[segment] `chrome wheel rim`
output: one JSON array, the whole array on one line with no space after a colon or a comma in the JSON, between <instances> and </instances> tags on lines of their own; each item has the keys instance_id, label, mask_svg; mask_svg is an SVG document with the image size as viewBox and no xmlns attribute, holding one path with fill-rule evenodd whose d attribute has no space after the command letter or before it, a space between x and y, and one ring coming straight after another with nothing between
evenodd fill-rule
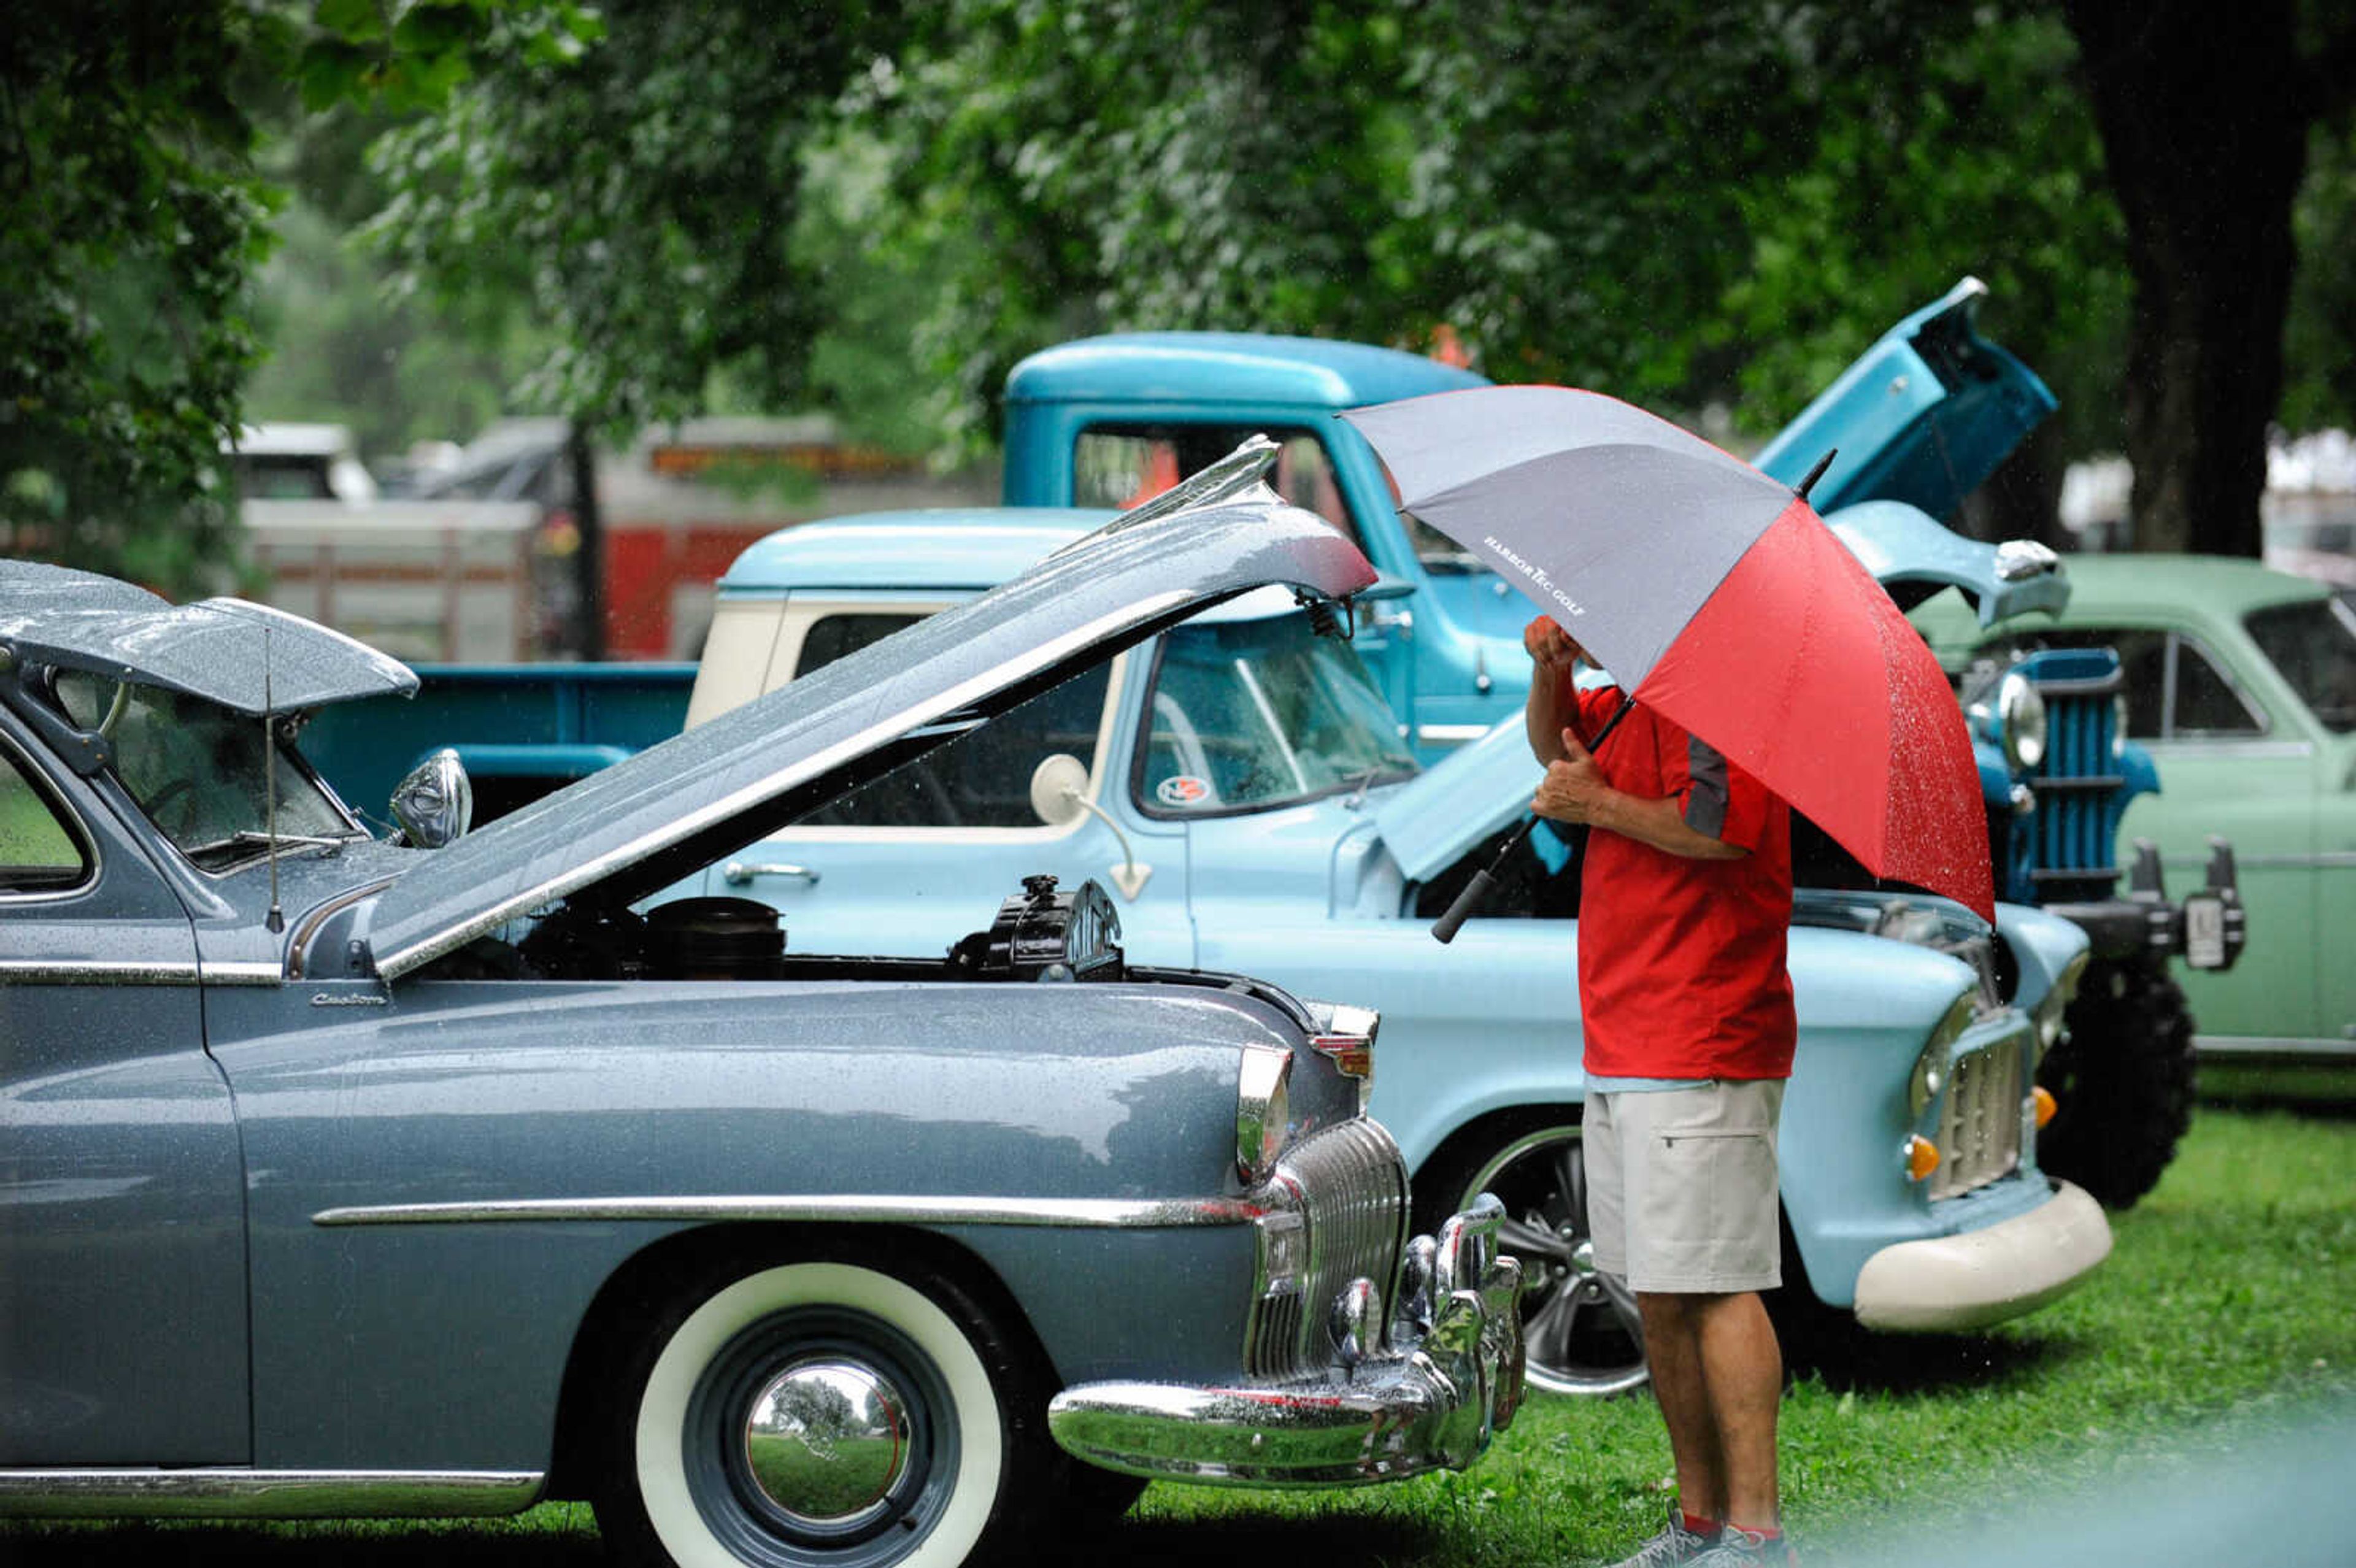
<instances>
[{"instance_id":1,"label":"chrome wheel rim","mask_svg":"<svg viewBox=\"0 0 2356 1568\"><path fill-rule=\"evenodd\" d=\"M1525 1275L1522 1298L1527 1382L1547 1392L1591 1397L1621 1393L1642 1386L1648 1379L1638 1305L1624 1283L1597 1270L1589 1222L1581 1128L1575 1123L1534 1130L1504 1146L1476 1170L1460 1201L1468 1202L1477 1192L1491 1191L1504 1203L1508 1218L1499 1235L1500 1251L1520 1260Z\"/></svg>"},{"instance_id":2,"label":"chrome wheel rim","mask_svg":"<svg viewBox=\"0 0 2356 1568\"><path fill-rule=\"evenodd\" d=\"M683 1454L688 1488L706 1527L741 1561L768 1568L881 1568L906 1558L937 1522L958 1472L958 1445L945 1377L921 1346L891 1324L843 1307L807 1307L775 1314L739 1333L704 1371L690 1401Z\"/></svg>"}]
</instances>

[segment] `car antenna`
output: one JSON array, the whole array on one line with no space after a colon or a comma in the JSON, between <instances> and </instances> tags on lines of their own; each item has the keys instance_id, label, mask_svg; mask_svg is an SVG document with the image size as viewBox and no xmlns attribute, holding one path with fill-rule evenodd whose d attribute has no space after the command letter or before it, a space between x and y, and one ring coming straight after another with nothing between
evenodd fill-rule
<instances>
[{"instance_id":1,"label":"car antenna","mask_svg":"<svg viewBox=\"0 0 2356 1568\"><path fill-rule=\"evenodd\" d=\"M273 934L283 933L284 923L280 900L276 855L274 767L274 724L273 707L271 624L265 620L262 627L263 645L264 702L262 708L262 737L264 744L265 800L265 836L270 883L270 901L265 928Z\"/></svg>"}]
</instances>

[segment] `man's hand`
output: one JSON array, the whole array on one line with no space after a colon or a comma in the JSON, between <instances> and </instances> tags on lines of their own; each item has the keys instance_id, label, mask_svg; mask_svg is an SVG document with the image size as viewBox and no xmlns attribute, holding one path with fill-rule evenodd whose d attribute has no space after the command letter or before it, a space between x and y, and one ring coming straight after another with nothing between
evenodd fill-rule
<instances>
[{"instance_id":1,"label":"man's hand","mask_svg":"<svg viewBox=\"0 0 2356 1568\"><path fill-rule=\"evenodd\" d=\"M1551 762L1533 798L1531 808L1537 816L1555 821L1580 824L1594 822L1599 806L1613 793L1594 761L1573 731L1567 728L1559 731L1563 758Z\"/></svg>"},{"instance_id":2,"label":"man's hand","mask_svg":"<svg viewBox=\"0 0 2356 1568\"><path fill-rule=\"evenodd\" d=\"M1526 650L1539 668L1566 675L1569 674L1575 663L1588 656L1581 645L1551 617L1541 615L1529 622L1525 627L1524 639Z\"/></svg>"}]
</instances>

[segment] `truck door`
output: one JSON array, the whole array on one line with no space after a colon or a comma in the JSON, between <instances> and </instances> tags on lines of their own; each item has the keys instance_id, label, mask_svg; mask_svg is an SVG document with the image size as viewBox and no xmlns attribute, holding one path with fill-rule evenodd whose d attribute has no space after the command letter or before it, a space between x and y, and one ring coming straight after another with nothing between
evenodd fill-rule
<instances>
[{"instance_id":1,"label":"truck door","mask_svg":"<svg viewBox=\"0 0 2356 1568\"><path fill-rule=\"evenodd\" d=\"M1183 828L1138 820L1119 807L1121 702L1136 653L1085 673L842 798L712 869L704 882L708 893L749 897L781 910L795 951L938 957L963 935L988 928L1001 901L1021 893L1024 877L1050 873L1068 887L1093 877L1112 894L1128 951L1141 962L1191 963ZM907 598L794 596L788 601L771 656L769 686L808 674L944 606ZM1079 794L1091 808L1059 825L1044 821L1033 807L1031 784L1042 763L1057 754L1076 760L1086 775Z\"/></svg>"},{"instance_id":2,"label":"truck door","mask_svg":"<svg viewBox=\"0 0 2356 1568\"><path fill-rule=\"evenodd\" d=\"M204 1048L196 944L186 912L103 801L79 778L48 773L13 716L0 715L0 1466L132 1466L241 1463L250 1458L243 1189L238 1135L226 1081Z\"/></svg>"}]
</instances>

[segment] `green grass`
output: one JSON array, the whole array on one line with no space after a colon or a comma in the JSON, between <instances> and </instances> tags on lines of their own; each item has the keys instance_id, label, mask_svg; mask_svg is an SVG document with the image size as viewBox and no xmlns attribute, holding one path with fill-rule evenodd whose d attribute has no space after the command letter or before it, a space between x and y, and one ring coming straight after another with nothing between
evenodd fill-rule
<instances>
[{"instance_id":1,"label":"green grass","mask_svg":"<svg viewBox=\"0 0 2356 1568\"><path fill-rule=\"evenodd\" d=\"M2356 1402L2356 1122L2206 1108L2160 1188L2115 1221L2115 1255L2082 1291L1986 1337L1876 1340L1865 1365L1795 1382L1783 1409L1786 1520L1802 1541L1965 1524L2066 1489L2084 1498L2178 1474L2193 1478L2306 1410ZM1345 1492L1284 1494L1157 1485L1092 1556L1122 1558L1125 1568L1177 1568L1224 1560L1443 1568L1610 1561L1658 1525L1670 1463L1657 1413L1647 1399L1578 1403L1539 1398L1471 1471ZM231 1563L573 1568L598 1561L594 1525L584 1508L552 1507L493 1524L15 1527L0 1532L0 1558L28 1568L112 1563Z\"/></svg>"}]
</instances>

